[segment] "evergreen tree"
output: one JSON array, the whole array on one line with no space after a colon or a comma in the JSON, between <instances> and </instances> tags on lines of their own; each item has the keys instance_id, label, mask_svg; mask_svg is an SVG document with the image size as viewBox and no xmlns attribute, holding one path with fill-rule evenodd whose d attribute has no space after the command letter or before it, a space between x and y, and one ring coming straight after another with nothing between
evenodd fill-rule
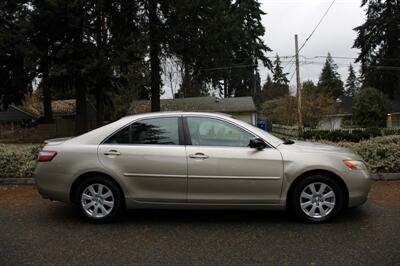
<instances>
[{"instance_id":1,"label":"evergreen tree","mask_svg":"<svg viewBox=\"0 0 400 266\"><path fill-rule=\"evenodd\" d=\"M280 59L278 54L276 54L276 58L274 62L273 75L273 82L280 85L286 85L290 82L289 81L287 77L288 73L283 73L283 68L282 68Z\"/></svg>"},{"instance_id":2,"label":"evergreen tree","mask_svg":"<svg viewBox=\"0 0 400 266\"><path fill-rule=\"evenodd\" d=\"M309 95L313 95L318 93L318 88L314 83L312 80L306 80L308 81L304 81L302 85L302 89L303 93Z\"/></svg>"},{"instance_id":3,"label":"evergreen tree","mask_svg":"<svg viewBox=\"0 0 400 266\"><path fill-rule=\"evenodd\" d=\"M133 99L152 99L152 111L159 110L161 79L160 59L165 57L176 58L182 69L184 80L181 87L187 92L185 96L204 95L215 89L222 91L225 96L260 95L261 88L258 63L262 62L267 68L271 68L271 64L265 54L270 50L264 43L262 39L265 30L261 23L261 14L260 3L256 0L189 1L179 0L170 1L82 0L65 1L59 0L5 0L0 3L0 75L2 82L0 86L0 100L3 108L12 103L19 104L30 89L29 85L34 78L40 81L39 87L42 97L46 121L52 121L51 99L76 98L76 135L88 130L86 110L88 101L96 102L98 125L101 125L106 116L113 120L111 113L123 114L127 104Z\"/></svg>"},{"instance_id":4,"label":"evergreen tree","mask_svg":"<svg viewBox=\"0 0 400 266\"><path fill-rule=\"evenodd\" d=\"M37 73L40 80L41 95L42 93L44 116L45 122L50 123L53 119L51 105L51 101L53 97L53 93L51 87L51 71L54 66L58 51L62 48L66 30L68 24L65 18L65 10L60 0L47 1L49 0L32 0L32 10L31 14L32 20L32 26L29 37L32 41L33 46L32 47L34 55L36 59L37 67Z\"/></svg>"},{"instance_id":5,"label":"evergreen tree","mask_svg":"<svg viewBox=\"0 0 400 266\"><path fill-rule=\"evenodd\" d=\"M263 86L263 90L261 92L261 96L258 102L262 102L271 100L283 97L289 95L289 86L285 84L280 84L273 82L273 81L268 73L267 78L267 79Z\"/></svg>"},{"instance_id":6,"label":"evergreen tree","mask_svg":"<svg viewBox=\"0 0 400 266\"><path fill-rule=\"evenodd\" d=\"M30 20L29 1L25 0L4 0L0 2L0 92L0 110L5 109L11 104L21 104L25 94L31 91L31 83L36 74L32 56L32 49L30 40L26 37L31 28Z\"/></svg>"},{"instance_id":7,"label":"evergreen tree","mask_svg":"<svg viewBox=\"0 0 400 266\"><path fill-rule=\"evenodd\" d=\"M209 84L213 88L224 92L225 97L257 94L261 85L259 81L257 64L260 59L268 68L271 64L264 53L270 50L263 42L261 38L265 30L261 23L262 12L257 0L243 0L233 3L229 0L217 1L189 1L179 0L171 2L171 12L166 23L169 33L168 43L169 53L178 58L182 66L183 78L180 90L185 97L197 96L208 94Z\"/></svg>"},{"instance_id":8,"label":"evergreen tree","mask_svg":"<svg viewBox=\"0 0 400 266\"><path fill-rule=\"evenodd\" d=\"M374 88L369 87L363 89L359 91L354 95L353 102L353 119L356 124L363 127L382 127L386 126L387 113L390 111L390 101L388 97L380 91Z\"/></svg>"},{"instance_id":9,"label":"evergreen tree","mask_svg":"<svg viewBox=\"0 0 400 266\"><path fill-rule=\"evenodd\" d=\"M366 7L366 21L354 30L357 32L357 37L354 43L354 47L360 49L360 53L356 61L362 64L362 76L363 87L371 86L380 90L392 98L396 97L400 97L400 76L398 70L400 66L400 29L399 25L400 17L400 1L396 0L362 0L362 7Z\"/></svg>"},{"instance_id":10,"label":"evergreen tree","mask_svg":"<svg viewBox=\"0 0 400 266\"><path fill-rule=\"evenodd\" d=\"M348 96L354 96L355 93L358 89L358 80L352 65L350 63L349 70L349 74L345 84L345 89L346 87L345 94Z\"/></svg>"},{"instance_id":11,"label":"evergreen tree","mask_svg":"<svg viewBox=\"0 0 400 266\"><path fill-rule=\"evenodd\" d=\"M337 71L337 66L334 62L329 52L325 63L319 78L318 84L318 88L321 93L328 96L332 97L336 99L344 94L343 83L340 78L340 76L338 72Z\"/></svg>"},{"instance_id":12,"label":"evergreen tree","mask_svg":"<svg viewBox=\"0 0 400 266\"><path fill-rule=\"evenodd\" d=\"M258 72L258 61L261 61L267 68L271 68L271 61L266 57L265 53L272 50L263 42L262 37L265 33L265 29L261 22L261 15L265 14L260 8L260 3L256 0L238 0L232 4L235 24L238 26L234 41L233 53L235 56L234 65L241 65L244 67L238 67L232 68L230 75L231 79L232 89L234 92L235 96L245 96L254 95L256 87L256 72Z\"/></svg>"}]
</instances>

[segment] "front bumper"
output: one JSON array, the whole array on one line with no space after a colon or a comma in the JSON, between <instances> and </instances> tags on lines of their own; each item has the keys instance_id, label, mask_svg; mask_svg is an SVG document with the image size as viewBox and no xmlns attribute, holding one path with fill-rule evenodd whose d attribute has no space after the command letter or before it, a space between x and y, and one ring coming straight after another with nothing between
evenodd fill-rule
<instances>
[{"instance_id":1,"label":"front bumper","mask_svg":"<svg viewBox=\"0 0 400 266\"><path fill-rule=\"evenodd\" d=\"M370 173L366 170L350 170L342 172L342 175L348 189L349 193L349 198L348 207L353 207L361 205L367 201L370 188L371 184L371 180Z\"/></svg>"}]
</instances>

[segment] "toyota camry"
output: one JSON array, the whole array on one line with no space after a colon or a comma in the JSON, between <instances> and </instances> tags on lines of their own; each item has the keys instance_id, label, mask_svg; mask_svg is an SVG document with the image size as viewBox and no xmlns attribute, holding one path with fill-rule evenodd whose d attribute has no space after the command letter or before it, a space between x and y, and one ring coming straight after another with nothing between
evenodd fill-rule
<instances>
[{"instance_id":1,"label":"toyota camry","mask_svg":"<svg viewBox=\"0 0 400 266\"><path fill-rule=\"evenodd\" d=\"M84 218L92 222L109 222L117 218L125 208L170 208L205 209L209 208L234 209L287 209L303 221L315 223L327 221L338 215L342 209L363 204L367 199L370 181L369 172L361 157L347 149L334 146L299 141L283 140L247 123L226 115L211 113L163 112L129 116L74 138L49 140L39 154L35 177L38 190L44 198L75 204Z\"/></svg>"}]
</instances>

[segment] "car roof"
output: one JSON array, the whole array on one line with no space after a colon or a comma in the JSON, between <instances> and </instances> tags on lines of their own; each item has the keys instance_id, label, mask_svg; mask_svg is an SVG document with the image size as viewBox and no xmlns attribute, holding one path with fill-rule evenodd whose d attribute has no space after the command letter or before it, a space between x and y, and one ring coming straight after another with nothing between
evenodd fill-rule
<instances>
[{"instance_id":1,"label":"car roof","mask_svg":"<svg viewBox=\"0 0 400 266\"><path fill-rule=\"evenodd\" d=\"M154 112L138 114L126 116L125 115L122 119L128 118L127 119L137 118L142 117L140 118L151 117L163 116L174 115L203 115L221 117L232 117L232 115L224 113L206 112L194 112L176 111L164 111L160 112Z\"/></svg>"}]
</instances>

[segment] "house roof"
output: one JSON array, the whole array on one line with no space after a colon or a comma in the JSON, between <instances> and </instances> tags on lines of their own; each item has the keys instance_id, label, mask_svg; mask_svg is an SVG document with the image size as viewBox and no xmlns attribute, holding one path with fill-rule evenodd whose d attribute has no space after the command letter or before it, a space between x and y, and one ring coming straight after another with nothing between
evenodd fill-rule
<instances>
[{"instance_id":1,"label":"house roof","mask_svg":"<svg viewBox=\"0 0 400 266\"><path fill-rule=\"evenodd\" d=\"M66 100L56 100L51 102L53 114L56 115L74 115L76 112L76 100L74 99L68 99ZM43 104L40 102L28 106L24 106L24 109L39 116L43 116L44 115L44 111Z\"/></svg>"},{"instance_id":2,"label":"house roof","mask_svg":"<svg viewBox=\"0 0 400 266\"><path fill-rule=\"evenodd\" d=\"M65 100L55 100L51 102L53 115L56 116L72 116L76 114L76 100L74 99L67 99ZM44 116L44 110L42 102L39 102L31 104L19 108L24 110L26 110L25 111L35 115L36 117L40 117ZM90 114L95 112L95 108L89 101L88 104L88 110L89 114Z\"/></svg>"},{"instance_id":3,"label":"house roof","mask_svg":"<svg viewBox=\"0 0 400 266\"><path fill-rule=\"evenodd\" d=\"M228 113L233 112L254 112L257 110L254 103L252 97L242 97L226 98L218 99L214 97L190 97L192 98L163 99L160 101L160 105L161 111L186 111L191 112L191 111L214 112L224 112ZM132 102L127 115L142 113L151 112L150 101L146 100L141 100L139 101L134 101Z\"/></svg>"},{"instance_id":4,"label":"house roof","mask_svg":"<svg viewBox=\"0 0 400 266\"><path fill-rule=\"evenodd\" d=\"M7 110L8 111L0 112L0 121L5 121L9 122L14 121L20 121L37 118L36 116L19 108L15 106L10 105Z\"/></svg>"},{"instance_id":5,"label":"house roof","mask_svg":"<svg viewBox=\"0 0 400 266\"><path fill-rule=\"evenodd\" d=\"M353 98L350 96L342 96L335 102L334 107L335 111L333 115L329 115L332 116L347 116L352 115L352 110ZM400 102L398 101L392 101L391 111L389 112L394 113L400 113Z\"/></svg>"}]
</instances>

